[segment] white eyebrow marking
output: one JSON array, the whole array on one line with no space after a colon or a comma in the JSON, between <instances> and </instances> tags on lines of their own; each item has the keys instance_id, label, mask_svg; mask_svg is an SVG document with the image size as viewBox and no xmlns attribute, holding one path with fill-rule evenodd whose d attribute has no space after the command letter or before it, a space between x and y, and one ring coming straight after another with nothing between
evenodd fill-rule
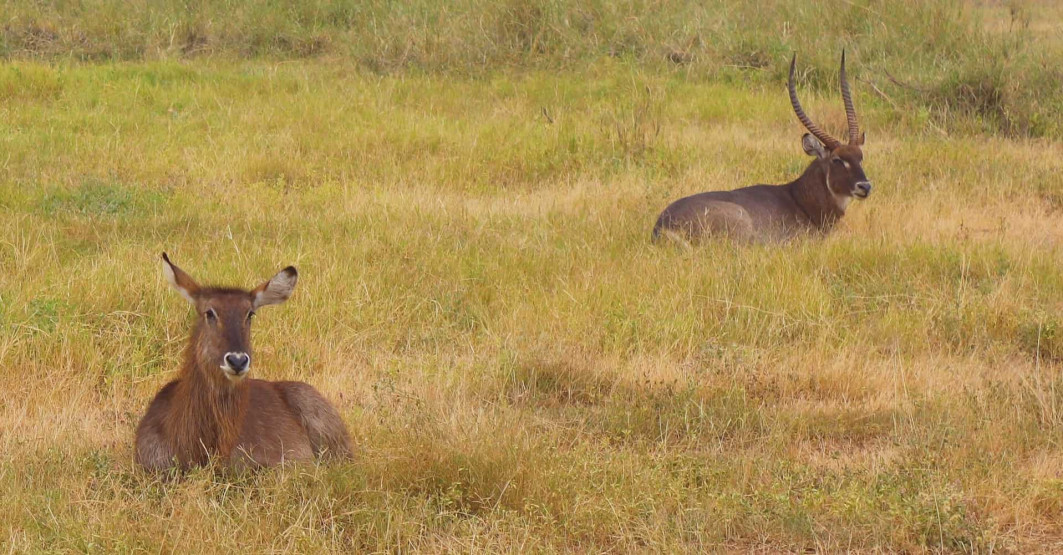
<instances>
[{"instance_id":1,"label":"white eyebrow marking","mask_svg":"<svg viewBox=\"0 0 1063 555\"><path fill-rule=\"evenodd\" d=\"M846 169L850 169L850 164L846 161L843 160L843 164Z\"/></svg>"}]
</instances>

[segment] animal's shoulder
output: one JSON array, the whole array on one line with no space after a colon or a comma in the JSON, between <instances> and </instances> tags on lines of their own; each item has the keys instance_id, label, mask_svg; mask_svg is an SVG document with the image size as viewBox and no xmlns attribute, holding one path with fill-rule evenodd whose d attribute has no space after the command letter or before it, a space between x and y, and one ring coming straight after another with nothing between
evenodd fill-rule
<instances>
[{"instance_id":1,"label":"animal's shoulder","mask_svg":"<svg viewBox=\"0 0 1063 555\"><path fill-rule=\"evenodd\" d=\"M300 405L305 403L324 399L321 393L308 383L299 381L279 381L271 383L275 388L285 399L290 405Z\"/></svg>"},{"instance_id":2,"label":"animal's shoulder","mask_svg":"<svg viewBox=\"0 0 1063 555\"><path fill-rule=\"evenodd\" d=\"M173 380L160 389L150 403L140 422L138 429L143 430L154 429L158 430L166 416L169 410L171 401L177 389L178 380Z\"/></svg>"},{"instance_id":3,"label":"animal's shoulder","mask_svg":"<svg viewBox=\"0 0 1063 555\"><path fill-rule=\"evenodd\" d=\"M175 379L168 383L159 390L153 399L151 405L167 403L175 395L179 380Z\"/></svg>"}]
</instances>

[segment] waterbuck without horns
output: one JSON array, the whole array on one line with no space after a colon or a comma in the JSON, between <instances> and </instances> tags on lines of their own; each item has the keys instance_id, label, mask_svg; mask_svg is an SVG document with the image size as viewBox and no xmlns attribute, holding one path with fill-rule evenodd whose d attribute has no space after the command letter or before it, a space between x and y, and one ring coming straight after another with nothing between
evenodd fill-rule
<instances>
[{"instance_id":1,"label":"waterbuck without horns","mask_svg":"<svg viewBox=\"0 0 1063 555\"><path fill-rule=\"evenodd\" d=\"M179 377L158 391L138 427L136 437L136 461L148 470L164 470L177 466L183 469L207 464L212 459L237 467L256 467L317 457L344 458L350 456L350 439L345 425L332 405L313 387L303 382L285 381L273 382L247 378L251 362L250 327L255 311L264 306L281 303L288 299L296 285L297 271L291 265L251 291L233 288L201 287L162 253L163 269L168 280L195 308L197 315Z\"/></svg>"},{"instance_id":2,"label":"waterbuck without horns","mask_svg":"<svg viewBox=\"0 0 1063 555\"><path fill-rule=\"evenodd\" d=\"M742 241L782 241L804 232L828 232L844 214L852 198L865 199L870 194L871 185L862 168L864 135L860 130L846 75L845 55L843 50L840 73L841 92L848 123L849 143L844 145L814 123L804 112L797 97L794 81L796 53L790 64L788 84L789 96L794 112L808 131L802 138L803 151L816 158L798 179L783 185L755 185L734 190L706 192L676 200L660 214L653 231L654 241L665 235L683 242L713 235L724 235Z\"/></svg>"}]
</instances>

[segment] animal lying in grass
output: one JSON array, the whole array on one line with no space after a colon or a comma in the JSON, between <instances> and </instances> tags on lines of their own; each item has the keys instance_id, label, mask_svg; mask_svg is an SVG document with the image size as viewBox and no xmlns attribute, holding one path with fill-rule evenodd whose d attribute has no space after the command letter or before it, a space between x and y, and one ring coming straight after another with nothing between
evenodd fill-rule
<instances>
[{"instance_id":1,"label":"animal lying in grass","mask_svg":"<svg viewBox=\"0 0 1063 555\"><path fill-rule=\"evenodd\" d=\"M783 185L755 185L730 191L704 192L675 201L660 214L653 230L654 241L664 236L684 242L710 236L727 236L740 241L755 242L782 241L807 232L828 232L844 214L852 198L865 199L870 194L871 185L862 168L864 135L860 130L847 79L843 51L840 71L841 91L848 122L849 142L845 145L818 127L804 112L797 98L794 82L796 54L790 64L788 87L791 104L798 118L808 131L801 140L805 152L816 158L797 180Z\"/></svg>"},{"instance_id":2,"label":"animal lying in grass","mask_svg":"<svg viewBox=\"0 0 1063 555\"><path fill-rule=\"evenodd\" d=\"M212 460L238 467L257 467L310 459L316 457L343 458L350 456L350 439L345 425L332 405L314 388L304 382L284 381L273 382L248 378L251 362L250 328L256 309L286 301L296 285L297 270L289 266L251 291L233 288L201 287L163 253L163 270L169 281L195 308L197 316L179 376L158 392L138 426L136 437L136 461L145 468L152 471L205 465Z\"/></svg>"}]
</instances>

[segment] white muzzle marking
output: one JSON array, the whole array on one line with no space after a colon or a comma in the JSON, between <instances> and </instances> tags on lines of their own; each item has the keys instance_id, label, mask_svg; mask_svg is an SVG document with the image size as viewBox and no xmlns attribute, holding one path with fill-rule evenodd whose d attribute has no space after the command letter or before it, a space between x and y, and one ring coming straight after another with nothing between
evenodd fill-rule
<instances>
[{"instance_id":1,"label":"white muzzle marking","mask_svg":"<svg viewBox=\"0 0 1063 555\"><path fill-rule=\"evenodd\" d=\"M223 357L223 363L219 366L225 373L228 378L233 379L239 379L243 377L248 373L250 366L250 357L247 353L241 352L227 352Z\"/></svg>"}]
</instances>

